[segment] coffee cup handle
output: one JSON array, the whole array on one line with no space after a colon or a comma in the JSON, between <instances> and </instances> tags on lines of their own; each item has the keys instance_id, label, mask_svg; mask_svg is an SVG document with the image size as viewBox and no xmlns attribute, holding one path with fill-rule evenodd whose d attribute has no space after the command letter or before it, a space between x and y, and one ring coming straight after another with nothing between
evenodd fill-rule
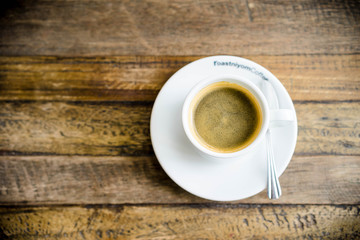
<instances>
[{"instance_id":1,"label":"coffee cup handle","mask_svg":"<svg viewBox=\"0 0 360 240\"><path fill-rule=\"evenodd\" d=\"M294 121L295 119L295 115L293 111L289 109L271 109L270 112L270 128L279 127L283 127L288 125Z\"/></svg>"}]
</instances>

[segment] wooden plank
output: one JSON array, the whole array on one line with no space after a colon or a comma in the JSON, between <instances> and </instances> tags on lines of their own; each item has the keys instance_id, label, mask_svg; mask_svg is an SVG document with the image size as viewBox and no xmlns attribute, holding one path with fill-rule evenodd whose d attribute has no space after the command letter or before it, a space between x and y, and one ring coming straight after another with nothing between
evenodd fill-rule
<instances>
[{"instance_id":1,"label":"wooden plank","mask_svg":"<svg viewBox=\"0 0 360 240\"><path fill-rule=\"evenodd\" d=\"M0 102L0 153L7 155L15 154L20 155L89 155L116 156L153 155L149 131L152 102L32 102L16 102ZM360 124L359 120L360 110L358 102L336 102L325 103L302 102L294 104L297 112L299 130L298 141L295 154L302 155L336 154L341 155L360 155L360 145L359 141L360 129Z\"/></svg>"},{"instance_id":2,"label":"wooden plank","mask_svg":"<svg viewBox=\"0 0 360 240\"><path fill-rule=\"evenodd\" d=\"M63 204L117 204L130 203L134 204L185 203L206 203L211 201L198 198L188 193L172 182L159 165L155 157L90 157L68 156L2 156L0 160L0 204L24 205ZM279 200L268 200L265 190L254 197L231 203L252 203L303 204L360 204L360 156L295 156L280 179L283 195Z\"/></svg>"},{"instance_id":3,"label":"wooden plank","mask_svg":"<svg viewBox=\"0 0 360 240\"><path fill-rule=\"evenodd\" d=\"M294 1L257 0L239 1L164 1L160 0L134 1L64 1L58 2L42 0L37 2L29 1L15 2L4 8L0 22L0 55L60 55L64 56L127 55L195 55L216 54L255 55L278 55L319 53L334 54L359 52L359 1L330 1L320 2L308 0Z\"/></svg>"},{"instance_id":4,"label":"wooden plank","mask_svg":"<svg viewBox=\"0 0 360 240\"><path fill-rule=\"evenodd\" d=\"M0 151L4 154L40 154L95 155L148 155L153 153L150 138L149 123L152 103L107 103L106 105L99 103L88 103L38 102L11 102L9 103L1 103L0 116L1 120L0 133Z\"/></svg>"},{"instance_id":5,"label":"wooden plank","mask_svg":"<svg viewBox=\"0 0 360 240\"><path fill-rule=\"evenodd\" d=\"M62 100L71 101L153 101L163 85L172 74L185 65L201 57L167 56L160 56L156 57L148 56L90 57L43 57L0 57L0 100L37 100L58 101ZM283 56L243 56L264 66L279 78L289 92L293 100L298 101L310 100L314 101L343 100L360 100L360 54L353 55L305 55Z\"/></svg>"},{"instance_id":6,"label":"wooden plank","mask_svg":"<svg viewBox=\"0 0 360 240\"><path fill-rule=\"evenodd\" d=\"M153 101L161 87L172 74L186 64L196 59L189 57L143 57L128 56L124 57L67 58L51 57L0 57L0 80L3 87L1 91L1 100L45 100L100 101Z\"/></svg>"},{"instance_id":7,"label":"wooden plank","mask_svg":"<svg viewBox=\"0 0 360 240\"><path fill-rule=\"evenodd\" d=\"M128 206L91 207L53 207L0 209L0 224L3 237L8 237L12 239L141 239L252 239L356 239L360 237L360 205L340 206L326 205L322 206L314 205L293 205L275 206L271 205L229 206L225 205L175 206Z\"/></svg>"},{"instance_id":8,"label":"wooden plank","mask_svg":"<svg viewBox=\"0 0 360 240\"><path fill-rule=\"evenodd\" d=\"M305 155L314 154L337 155L360 155L360 117L360 108L359 102L329 102L327 103L315 103L295 104L296 114L297 112L299 134L296 149L296 154L301 154Z\"/></svg>"}]
</instances>

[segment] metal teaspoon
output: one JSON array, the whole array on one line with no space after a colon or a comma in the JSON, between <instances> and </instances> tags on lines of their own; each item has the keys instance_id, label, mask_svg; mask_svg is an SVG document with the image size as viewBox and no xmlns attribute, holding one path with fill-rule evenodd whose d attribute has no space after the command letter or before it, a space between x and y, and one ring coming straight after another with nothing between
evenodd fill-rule
<instances>
[{"instance_id":1,"label":"metal teaspoon","mask_svg":"<svg viewBox=\"0 0 360 240\"><path fill-rule=\"evenodd\" d=\"M268 128L266 135L267 160L267 191L269 199L278 199L281 195L282 193L278 177L276 170L276 165L275 165L273 149L271 137L271 127ZM271 109L278 109L279 107L277 96L273 87L268 81L264 81L262 87L263 92L268 102L270 110Z\"/></svg>"}]
</instances>

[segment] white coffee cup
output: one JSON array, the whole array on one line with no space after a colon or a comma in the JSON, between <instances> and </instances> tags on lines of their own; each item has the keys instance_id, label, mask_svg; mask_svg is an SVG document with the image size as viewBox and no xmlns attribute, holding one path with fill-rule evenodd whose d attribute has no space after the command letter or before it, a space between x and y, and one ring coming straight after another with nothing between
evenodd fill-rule
<instances>
[{"instance_id":1,"label":"white coffee cup","mask_svg":"<svg viewBox=\"0 0 360 240\"><path fill-rule=\"evenodd\" d=\"M295 116L290 109L269 109L269 105L262 91L253 83L248 79L235 75L223 74L221 75L211 76L201 81L192 88L188 94L184 102L182 112L182 121L184 130L188 138L192 144L199 152L207 157L225 162L228 160L240 159L241 156L248 154L254 151L259 144L265 137L266 132L271 125L283 126L282 122L290 122L295 120ZM231 152L222 152L216 151L206 146L198 140L198 138L194 136L195 128L192 102L199 92L210 85L219 82L226 82L238 85L248 90L257 102L260 107L260 113L262 116L262 122L256 137L245 147L237 151ZM277 122L278 124L273 124Z\"/></svg>"}]
</instances>

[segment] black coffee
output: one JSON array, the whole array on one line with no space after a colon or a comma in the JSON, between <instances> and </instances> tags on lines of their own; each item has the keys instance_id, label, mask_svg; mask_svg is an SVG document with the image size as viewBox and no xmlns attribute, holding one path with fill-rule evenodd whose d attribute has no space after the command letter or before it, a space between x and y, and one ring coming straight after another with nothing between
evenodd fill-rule
<instances>
[{"instance_id":1,"label":"black coffee","mask_svg":"<svg viewBox=\"0 0 360 240\"><path fill-rule=\"evenodd\" d=\"M209 86L202 90L194 100L196 101L193 108L193 123L195 126L195 133L202 144L214 151L221 152L234 152L246 147L255 139L261 128L262 118L260 107L255 98L248 90L236 84L225 82L219 82Z\"/></svg>"}]
</instances>

